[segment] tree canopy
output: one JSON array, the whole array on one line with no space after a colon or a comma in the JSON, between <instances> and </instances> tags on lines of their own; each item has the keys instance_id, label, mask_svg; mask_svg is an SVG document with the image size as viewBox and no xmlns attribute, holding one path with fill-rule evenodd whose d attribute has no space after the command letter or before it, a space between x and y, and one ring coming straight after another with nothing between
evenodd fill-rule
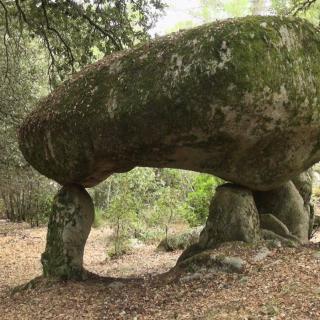
<instances>
[{"instance_id":1,"label":"tree canopy","mask_svg":"<svg viewBox=\"0 0 320 320\"><path fill-rule=\"evenodd\" d=\"M0 0L1 21L1 32L6 54L6 61L10 60L10 41L17 46L21 46L21 40L27 38L37 38L46 49L50 59L49 76L59 75L61 81L65 75L75 71L103 55L129 47L140 41L145 41L149 36L147 31L151 28L164 7L163 0L96 0L92 1L86 0L80 1L66 0L28 0L24 1L18 0L6 1Z\"/></svg>"}]
</instances>

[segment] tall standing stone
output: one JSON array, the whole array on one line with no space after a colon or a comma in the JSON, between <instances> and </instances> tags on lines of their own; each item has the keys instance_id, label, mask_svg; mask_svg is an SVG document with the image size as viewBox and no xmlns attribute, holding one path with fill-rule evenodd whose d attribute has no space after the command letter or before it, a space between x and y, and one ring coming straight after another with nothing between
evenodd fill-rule
<instances>
[{"instance_id":1,"label":"tall standing stone","mask_svg":"<svg viewBox=\"0 0 320 320\"><path fill-rule=\"evenodd\" d=\"M309 239L312 235L314 223L314 206L312 202L312 196L313 180L314 176L312 167L310 169L293 178L292 181L302 197L304 201L304 204L305 208L309 214Z\"/></svg>"},{"instance_id":2,"label":"tall standing stone","mask_svg":"<svg viewBox=\"0 0 320 320\"><path fill-rule=\"evenodd\" d=\"M253 197L252 191L244 187L231 184L225 184L218 187L210 205L209 214L206 224L200 235L198 243L192 245L184 251L178 260L178 264L192 256L207 249L212 249L223 242L240 241L251 243L257 242L260 238L260 228L259 215Z\"/></svg>"},{"instance_id":3,"label":"tall standing stone","mask_svg":"<svg viewBox=\"0 0 320 320\"><path fill-rule=\"evenodd\" d=\"M301 242L308 242L309 226L309 213L305 206L305 203L303 199L293 182L289 181L289 182L276 189L264 192L255 192L255 201L260 214L272 214L276 217L283 223L284 223L292 235L296 236Z\"/></svg>"},{"instance_id":4,"label":"tall standing stone","mask_svg":"<svg viewBox=\"0 0 320 320\"><path fill-rule=\"evenodd\" d=\"M226 184L219 187L218 188L210 206L209 216L207 220L206 225L200 235L199 243L200 247L205 248L213 247L217 244L229 241L234 241L255 242L260 239L259 230L259 216L254 201L252 193L249 189L243 187L230 184Z\"/></svg>"},{"instance_id":5,"label":"tall standing stone","mask_svg":"<svg viewBox=\"0 0 320 320\"><path fill-rule=\"evenodd\" d=\"M94 217L94 208L92 200L90 196L82 186L74 185L67 185L62 188L55 197L53 202L52 211L49 222L46 247L45 251L42 255L43 274L47 277L56 277L62 279L74 279L81 280L86 276L83 267L83 257L85 244L89 234Z\"/></svg>"}]
</instances>

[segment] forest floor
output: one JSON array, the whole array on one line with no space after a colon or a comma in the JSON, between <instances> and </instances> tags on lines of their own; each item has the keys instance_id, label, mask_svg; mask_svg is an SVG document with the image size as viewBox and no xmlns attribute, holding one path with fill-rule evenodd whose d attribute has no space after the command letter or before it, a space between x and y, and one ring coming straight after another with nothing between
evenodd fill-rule
<instances>
[{"instance_id":1,"label":"forest floor","mask_svg":"<svg viewBox=\"0 0 320 320\"><path fill-rule=\"evenodd\" d=\"M320 319L320 244L320 234L318 233L311 244L300 248L272 248L266 258L255 262L255 257L261 250L261 246L248 246L237 244L228 244L218 249L221 254L240 257L246 261L244 274L233 274L217 273L199 277L186 277L180 278L172 273L167 273L174 265L181 252L167 253L156 252L155 246L143 245L136 248L134 253L115 260L106 259L106 243L110 230L106 228L92 230L86 247L85 258L85 266L88 270L106 278L88 280L83 282L47 282L43 280L34 288L12 293L12 289L27 282L41 274L40 256L44 249L46 232L45 228L30 229L25 224L14 224L0 221L0 319L33 319L129 319L133 320L150 319L228 319L233 320L248 319L294 319L301 320Z\"/></svg>"}]
</instances>

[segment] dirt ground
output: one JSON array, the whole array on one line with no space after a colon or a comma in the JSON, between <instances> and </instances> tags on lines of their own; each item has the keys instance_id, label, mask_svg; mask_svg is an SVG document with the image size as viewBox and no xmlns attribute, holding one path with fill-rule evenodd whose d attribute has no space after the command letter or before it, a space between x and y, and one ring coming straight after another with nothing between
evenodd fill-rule
<instances>
[{"instance_id":1,"label":"dirt ground","mask_svg":"<svg viewBox=\"0 0 320 320\"><path fill-rule=\"evenodd\" d=\"M243 274L214 273L188 280L179 278L171 272L167 273L174 265L181 252L169 253L162 253L155 251L155 246L138 246L133 254L127 255L120 259L112 260L106 258L106 244L110 231L106 228L92 230L86 247L85 258L85 267L90 271L104 277L80 282L49 282L41 279L37 287L12 294L12 288L25 283L41 274L40 256L44 249L46 228L29 229L26 225L8 223L0 221L0 319L133 319L230 319L234 320L243 319L294 319L301 320L320 319L320 244L319 232L310 244L301 248L278 248L270 249L269 255L260 261L254 261L257 254L262 250L261 246L252 246L236 244L226 244L217 251L222 254L240 257L246 261L246 266Z\"/></svg>"}]
</instances>

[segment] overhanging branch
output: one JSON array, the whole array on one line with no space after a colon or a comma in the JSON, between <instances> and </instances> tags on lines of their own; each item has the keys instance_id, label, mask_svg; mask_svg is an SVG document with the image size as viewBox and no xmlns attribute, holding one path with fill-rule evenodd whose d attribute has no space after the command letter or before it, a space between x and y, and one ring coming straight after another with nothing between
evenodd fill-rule
<instances>
[{"instance_id":1,"label":"overhanging branch","mask_svg":"<svg viewBox=\"0 0 320 320\"><path fill-rule=\"evenodd\" d=\"M302 1L293 7L293 9L288 13L296 16L299 12L303 12L309 9L313 5L318 1L316 0L306 0Z\"/></svg>"}]
</instances>

